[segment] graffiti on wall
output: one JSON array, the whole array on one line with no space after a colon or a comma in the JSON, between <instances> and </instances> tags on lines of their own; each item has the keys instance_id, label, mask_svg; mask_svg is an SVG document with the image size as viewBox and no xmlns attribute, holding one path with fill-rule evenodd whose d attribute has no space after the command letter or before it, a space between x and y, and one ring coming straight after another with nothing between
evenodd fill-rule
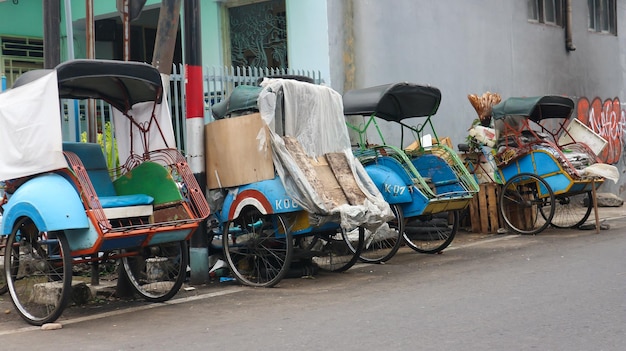
<instances>
[{"instance_id":1,"label":"graffiti on wall","mask_svg":"<svg viewBox=\"0 0 626 351\"><path fill-rule=\"evenodd\" d=\"M595 132L607 140L607 145L599 156L604 163L611 164L615 164L619 162L624 151L624 133L626 129L626 111L622 110L619 99L618 98L603 100L597 97L590 102L586 97L581 97L577 103L576 119L577 118Z\"/></svg>"}]
</instances>

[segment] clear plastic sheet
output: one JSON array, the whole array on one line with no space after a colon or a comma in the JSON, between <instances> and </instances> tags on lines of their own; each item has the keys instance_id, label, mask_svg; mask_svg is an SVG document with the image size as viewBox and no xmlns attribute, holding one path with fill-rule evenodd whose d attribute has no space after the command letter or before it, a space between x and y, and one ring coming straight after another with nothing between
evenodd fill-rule
<instances>
[{"instance_id":1,"label":"clear plastic sheet","mask_svg":"<svg viewBox=\"0 0 626 351\"><path fill-rule=\"evenodd\" d=\"M335 220L339 218L342 227L348 229L363 226L370 230L374 230L393 218L393 213L363 167L352 154L348 131L344 119L342 98L340 94L328 87L286 79L265 79L262 84L263 89L259 95L258 103L262 118L270 127L270 138L272 145L274 166L288 194L301 206L311 214ZM295 137L309 157L321 157L326 153L341 152L345 154L357 184L366 196L364 203L360 205L343 204L330 209L308 181L306 177L286 148L282 136L277 131L283 131L284 135Z\"/></svg>"}]
</instances>

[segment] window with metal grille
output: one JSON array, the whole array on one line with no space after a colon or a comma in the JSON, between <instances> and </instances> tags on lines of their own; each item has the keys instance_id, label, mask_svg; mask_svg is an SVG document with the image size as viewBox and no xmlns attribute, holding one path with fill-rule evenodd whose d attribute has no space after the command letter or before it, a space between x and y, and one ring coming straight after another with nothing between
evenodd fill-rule
<instances>
[{"instance_id":1,"label":"window with metal grille","mask_svg":"<svg viewBox=\"0 0 626 351\"><path fill-rule=\"evenodd\" d=\"M7 87L10 87L18 76L27 71L43 68L44 59L43 50L43 38L14 37L2 36L0 39L0 74L4 74L7 79Z\"/></svg>"},{"instance_id":2,"label":"window with metal grille","mask_svg":"<svg viewBox=\"0 0 626 351\"><path fill-rule=\"evenodd\" d=\"M616 4L616 0L588 0L589 16L589 29L596 32L617 35L617 25Z\"/></svg>"},{"instance_id":3,"label":"window with metal grille","mask_svg":"<svg viewBox=\"0 0 626 351\"><path fill-rule=\"evenodd\" d=\"M528 0L528 17L529 21L563 27L564 23L564 11L563 0Z\"/></svg>"},{"instance_id":4,"label":"window with metal grille","mask_svg":"<svg viewBox=\"0 0 626 351\"><path fill-rule=\"evenodd\" d=\"M253 67L287 68L287 37L285 0L272 0L266 1L250 0L227 2L230 40L231 62L232 66Z\"/></svg>"}]
</instances>

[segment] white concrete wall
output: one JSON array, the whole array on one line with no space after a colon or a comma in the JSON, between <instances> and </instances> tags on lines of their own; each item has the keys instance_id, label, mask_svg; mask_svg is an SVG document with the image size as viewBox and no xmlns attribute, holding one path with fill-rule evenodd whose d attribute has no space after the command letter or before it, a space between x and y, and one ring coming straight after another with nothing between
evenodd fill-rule
<instances>
[{"instance_id":1,"label":"white concrete wall","mask_svg":"<svg viewBox=\"0 0 626 351\"><path fill-rule=\"evenodd\" d=\"M623 74L626 63L624 37L588 32L588 17L587 0L573 0L573 42L577 49L568 53L565 48L565 29L558 27L528 22L526 1L516 0L385 0L353 0L354 87L359 88L399 81L405 81L436 86L443 92L441 106L434 120L439 136L450 136L454 146L463 141L472 122L477 116L467 98L468 94L481 94L487 91L500 93L504 99L514 96L533 96L547 94L560 94L592 100L597 96L602 100L617 98L625 103ZM331 77L341 77L346 68L346 41L331 41ZM336 21L346 21L338 15L350 0L327 0L329 17ZM626 33L625 21L626 5L618 1L618 33ZM399 139L399 128L394 124L384 123L383 130L388 139ZM620 131L615 147L624 146L622 135L624 117L617 116L611 120ZM618 185L606 184L604 189L622 195L624 179ZM343 89L343 83L333 80L333 87L338 90ZM330 23L328 28L337 29L337 23ZM625 162L620 160L618 165L623 171ZM605 131L613 128L606 124ZM416 118L411 124L420 123Z\"/></svg>"},{"instance_id":2,"label":"white concrete wall","mask_svg":"<svg viewBox=\"0 0 626 351\"><path fill-rule=\"evenodd\" d=\"M327 85L331 85L329 49L330 51L327 10L327 5L326 1L313 0L286 0L287 22L288 59L289 67L301 70L321 71L320 72Z\"/></svg>"}]
</instances>

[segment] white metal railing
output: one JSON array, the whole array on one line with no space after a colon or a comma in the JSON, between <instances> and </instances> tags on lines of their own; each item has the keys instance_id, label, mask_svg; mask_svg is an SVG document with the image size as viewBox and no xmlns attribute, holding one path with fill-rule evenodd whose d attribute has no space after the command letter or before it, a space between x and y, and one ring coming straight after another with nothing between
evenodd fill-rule
<instances>
[{"instance_id":1,"label":"white metal railing","mask_svg":"<svg viewBox=\"0 0 626 351\"><path fill-rule=\"evenodd\" d=\"M216 103L218 103L230 95L235 87L242 85L258 85L264 77L275 76L304 76L312 79L314 84L320 84L324 83L320 71L244 67L231 67L205 67L203 74L205 105L205 120L209 121L212 120L212 114L211 107ZM184 65L174 66L170 78L170 89L168 99L171 105L173 122L178 147L184 154L186 137L185 118L185 104Z\"/></svg>"},{"instance_id":2,"label":"white metal railing","mask_svg":"<svg viewBox=\"0 0 626 351\"><path fill-rule=\"evenodd\" d=\"M240 85L258 85L264 77L273 76L304 76L312 79L314 84L323 84L320 71L242 67L234 67L204 67L203 78L205 105L205 121L209 122L212 118L211 107L216 103L220 102L231 94L234 88ZM168 94L168 99L172 112L172 120L178 149L185 153L186 128L185 121L185 100L184 65L173 65ZM87 128L83 104L74 103L74 109L69 109L66 102L62 108L64 140L77 140ZM110 120L109 107L104 104L98 104L96 113L99 127L103 130L106 123ZM70 111L75 111L74 116L70 118Z\"/></svg>"}]
</instances>

